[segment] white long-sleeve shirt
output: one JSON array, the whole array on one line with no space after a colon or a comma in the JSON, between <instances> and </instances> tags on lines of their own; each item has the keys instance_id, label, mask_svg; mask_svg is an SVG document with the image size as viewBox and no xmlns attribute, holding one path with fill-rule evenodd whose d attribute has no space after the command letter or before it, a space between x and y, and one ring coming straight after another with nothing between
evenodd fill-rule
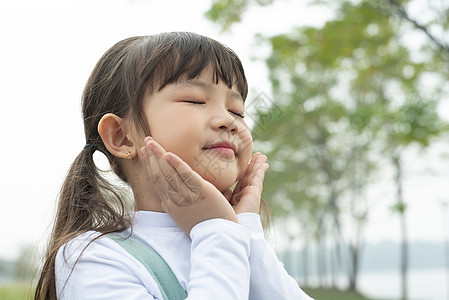
<instances>
[{"instance_id":1,"label":"white long-sleeve shirt","mask_svg":"<svg viewBox=\"0 0 449 300\"><path fill-rule=\"evenodd\" d=\"M290 299L307 300L311 299L299 287L295 280L288 275L264 237L259 215L248 213L238 215L239 224L222 219L213 219L202 222L193 227L189 237L182 232L168 214L148 211L135 212L132 229L132 239L144 245L148 245L158 252L170 267L187 293L189 299L213 300L246 299L262 300L267 299ZM74 239L59 249L55 262L56 288L59 299L162 299L162 295L156 282L146 268L135 258L114 241L106 237L100 237L87 246L100 233L88 232ZM120 234L125 237L129 235L130 231L126 231Z\"/></svg>"}]
</instances>

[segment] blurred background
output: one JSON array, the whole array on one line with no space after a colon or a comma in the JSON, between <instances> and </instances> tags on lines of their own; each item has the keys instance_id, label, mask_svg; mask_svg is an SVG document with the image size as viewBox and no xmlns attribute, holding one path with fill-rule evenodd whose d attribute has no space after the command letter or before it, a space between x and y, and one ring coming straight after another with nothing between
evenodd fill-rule
<instances>
[{"instance_id":1,"label":"blurred background","mask_svg":"<svg viewBox=\"0 0 449 300\"><path fill-rule=\"evenodd\" d=\"M449 0L200 0L196 1L116 0L0 0L0 62L2 143L0 148L1 184L0 237L0 299L27 298L50 230L59 188L70 165L85 144L80 109L81 94L90 72L102 54L116 42L129 36L153 34L165 31L193 31L217 39L232 48L242 59L250 86L246 118L252 130L256 150L267 154L271 168L266 176L263 196L271 206L273 221L266 234L289 272L315 299L449 299L449 138Z\"/></svg>"}]
</instances>

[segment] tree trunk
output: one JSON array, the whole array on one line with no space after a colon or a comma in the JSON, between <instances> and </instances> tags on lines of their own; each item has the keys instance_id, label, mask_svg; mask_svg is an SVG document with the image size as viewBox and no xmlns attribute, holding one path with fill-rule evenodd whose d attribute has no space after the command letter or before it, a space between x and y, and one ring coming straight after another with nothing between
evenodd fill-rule
<instances>
[{"instance_id":1,"label":"tree trunk","mask_svg":"<svg viewBox=\"0 0 449 300\"><path fill-rule=\"evenodd\" d=\"M407 228L405 210L406 212L406 207L403 199L402 184L402 167L401 163L400 154L396 152L393 155L393 164L395 168L396 173L395 180L397 196L397 209L400 216L401 243L401 263L400 267L401 275L401 299L404 300L408 299L407 290L408 285L407 281L408 265L408 247Z\"/></svg>"},{"instance_id":2,"label":"tree trunk","mask_svg":"<svg viewBox=\"0 0 449 300\"><path fill-rule=\"evenodd\" d=\"M331 286L335 288L336 286L337 288L336 277L336 257L338 254L338 247L335 242L334 244L333 250L332 252L330 247L329 246L330 254L330 264Z\"/></svg>"},{"instance_id":3,"label":"tree trunk","mask_svg":"<svg viewBox=\"0 0 449 300\"><path fill-rule=\"evenodd\" d=\"M326 287L327 285L326 274L327 276L326 264L327 260L326 257L325 240L325 236L323 235L320 239L319 247L320 251L319 250L320 256L319 254L320 260L319 258L320 266L320 273L319 271L320 277L320 284L322 287Z\"/></svg>"},{"instance_id":4,"label":"tree trunk","mask_svg":"<svg viewBox=\"0 0 449 300\"><path fill-rule=\"evenodd\" d=\"M350 253L350 257L351 263L350 270L349 275L350 273L349 279L349 283L348 290L353 292L357 291L357 287L358 269L359 258L358 251L358 246L354 245L350 245L349 247Z\"/></svg>"},{"instance_id":5,"label":"tree trunk","mask_svg":"<svg viewBox=\"0 0 449 300\"><path fill-rule=\"evenodd\" d=\"M307 240L306 241L306 242L304 246L303 245L302 258L303 262L302 266L303 270L303 284L304 286L308 286L308 280L309 276L308 271L308 266L309 248L309 244Z\"/></svg>"},{"instance_id":6,"label":"tree trunk","mask_svg":"<svg viewBox=\"0 0 449 300\"><path fill-rule=\"evenodd\" d=\"M403 212L400 217L401 219L401 282L402 296L402 300L407 300L408 298L407 291L408 283L407 279L408 273L408 247L407 232L406 223L405 212Z\"/></svg>"}]
</instances>

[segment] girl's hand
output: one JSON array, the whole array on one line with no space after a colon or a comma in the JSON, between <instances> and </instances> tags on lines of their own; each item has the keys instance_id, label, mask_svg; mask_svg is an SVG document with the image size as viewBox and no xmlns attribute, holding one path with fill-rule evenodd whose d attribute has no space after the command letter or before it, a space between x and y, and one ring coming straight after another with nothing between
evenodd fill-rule
<instances>
[{"instance_id":1,"label":"girl's hand","mask_svg":"<svg viewBox=\"0 0 449 300\"><path fill-rule=\"evenodd\" d=\"M233 191L229 190L223 193L234 208L236 214L248 212L259 213L261 196L263 187L263 182L265 173L269 166L266 162L267 161L267 157L258 152L254 154L247 168L238 181Z\"/></svg>"},{"instance_id":2,"label":"girl's hand","mask_svg":"<svg viewBox=\"0 0 449 300\"><path fill-rule=\"evenodd\" d=\"M190 166L177 156L175 154L166 152L157 142L150 138L145 138L146 146L141 148L141 152L148 174L148 178L162 202L162 207L174 220L179 227L188 235L193 227L197 224L205 220L216 218L220 218L238 222L235 212L227 200L217 188L205 180L198 174L190 168Z\"/></svg>"}]
</instances>

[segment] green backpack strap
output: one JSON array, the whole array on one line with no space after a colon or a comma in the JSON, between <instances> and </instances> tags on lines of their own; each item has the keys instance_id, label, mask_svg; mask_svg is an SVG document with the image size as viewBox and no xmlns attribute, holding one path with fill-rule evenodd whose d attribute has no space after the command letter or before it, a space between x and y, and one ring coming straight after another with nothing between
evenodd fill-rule
<instances>
[{"instance_id":1,"label":"green backpack strap","mask_svg":"<svg viewBox=\"0 0 449 300\"><path fill-rule=\"evenodd\" d=\"M186 293L180 284L173 272L161 256L153 249L142 245L137 242L130 239L121 237L113 233L105 235L116 242L145 266L157 283L162 294L164 300L178 300L186 299L187 297Z\"/></svg>"}]
</instances>

